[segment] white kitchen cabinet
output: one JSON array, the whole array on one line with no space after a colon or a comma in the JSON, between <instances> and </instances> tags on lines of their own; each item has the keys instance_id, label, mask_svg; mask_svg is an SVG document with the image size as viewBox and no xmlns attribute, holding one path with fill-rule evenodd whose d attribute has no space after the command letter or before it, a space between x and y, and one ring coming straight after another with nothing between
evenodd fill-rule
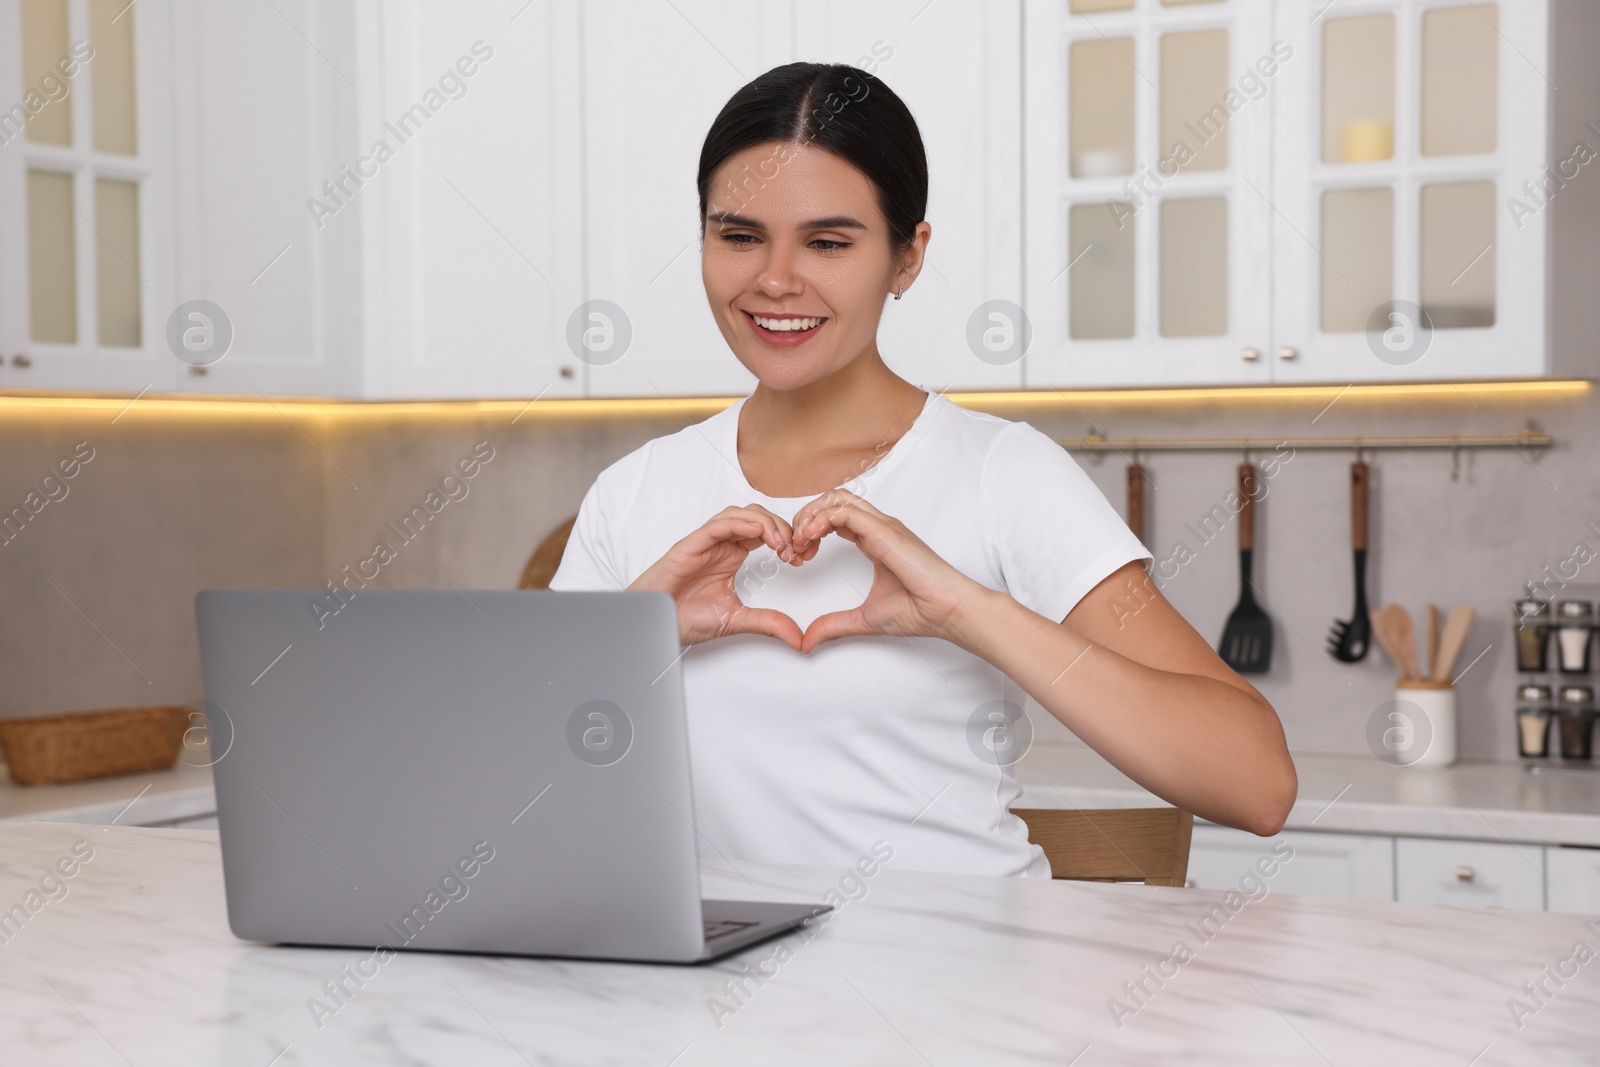
<instances>
[{"instance_id":1,"label":"white kitchen cabinet","mask_svg":"<svg viewBox=\"0 0 1600 1067\"><path fill-rule=\"evenodd\" d=\"M0 112L0 389L211 392L414 398L745 394L755 385L721 340L700 282L695 170L704 133L731 93L762 71L797 58L867 63L912 106L930 156L932 245L924 274L901 302L887 301L879 340L890 366L929 389L1098 387L1563 377L1600 375L1600 304L1584 289L1600 271L1599 5L1590 0L971 0L967 2L812 0L573 0L383 3L379 0L186 0L128 5L106 0L0 0L0 108L36 97L51 64L99 33L102 46L28 126ZM1024 360L973 354L995 300L1023 306L1031 344ZM167 339L171 323L230 335L225 357L177 357ZM628 340L620 359L576 342L598 332ZM96 133L114 113L134 135L118 146ZM221 309L218 323L191 319L183 305L201 298Z\"/></svg>"},{"instance_id":2,"label":"white kitchen cabinet","mask_svg":"<svg viewBox=\"0 0 1600 1067\"><path fill-rule=\"evenodd\" d=\"M365 0L355 5L362 75L355 140L366 157L380 141L392 147L392 159L366 167L378 173L359 193L360 218L328 220L360 228L364 305L344 309L363 323L367 357L358 395L405 398L577 396L584 390L583 369L567 345L568 322L584 299L581 205L585 198L580 130L580 4L575 0L550 0L526 5L484 1L395 5ZM638 187L653 180L636 170Z\"/></svg>"},{"instance_id":3,"label":"white kitchen cabinet","mask_svg":"<svg viewBox=\"0 0 1600 1067\"><path fill-rule=\"evenodd\" d=\"M583 375L564 342L567 320L583 299L580 203L578 0L553 0L521 8L485 1L388 5L372 2L262 4L232 1L194 6L179 38L181 87L179 112L182 276L185 294L214 300L230 319L235 339L225 359L181 377L190 389L216 392L415 399L583 394Z\"/></svg>"},{"instance_id":4,"label":"white kitchen cabinet","mask_svg":"<svg viewBox=\"0 0 1600 1067\"><path fill-rule=\"evenodd\" d=\"M632 333L622 354L599 353L584 362L590 396L744 395L756 384L728 349L711 314L701 277L696 169L704 135L728 98L741 86L769 68L792 60L792 10L787 0L675 0L672 4L596 0L583 6L583 199L588 299L616 305L597 309L596 329Z\"/></svg>"},{"instance_id":5,"label":"white kitchen cabinet","mask_svg":"<svg viewBox=\"0 0 1600 1067\"><path fill-rule=\"evenodd\" d=\"M299 0L262 4L246 0L190 1L174 5L174 128L178 254L176 298L152 327L184 391L241 395L360 395L362 363L359 326L362 230L355 205L372 196L383 175L365 183L350 172L361 165L354 125L359 68L351 6ZM196 351L180 358L167 348L168 317L177 312L179 337L192 329ZM189 306L194 299L208 301L213 308Z\"/></svg>"},{"instance_id":6,"label":"white kitchen cabinet","mask_svg":"<svg viewBox=\"0 0 1600 1067\"><path fill-rule=\"evenodd\" d=\"M1394 839L1386 836L1295 831L1287 831L1269 839L1238 830L1212 825L1195 825L1192 835L1188 881L1195 888L1219 890L1240 889L1240 879L1252 873L1268 887L1269 892L1376 900L1395 900ZM1255 864L1264 857L1278 860L1277 872L1270 878L1262 878ZM1286 861L1273 848L1284 842L1294 851Z\"/></svg>"},{"instance_id":7,"label":"white kitchen cabinet","mask_svg":"<svg viewBox=\"0 0 1600 1067\"><path fill-rule=\"evenodd\" d=\"M710 313L701 276L695 173L704 135L725 102L741 85L773 66L799 59L856 64L879 76L901 96L918 119L931 169L928 217L934 231L924 272L901 301L886 300L878 341L887 362L906 378L935 390L1017 388L1022 382L1019 358L1005 354L979 359L968 342L970 324L989 300L1020 304L1018 12L1015 3L985 2L930 6L921 0L867 5L839 0L799 4L778 0L754 4L715 0L662 6L610 2L584 6L586 193L589 299L612 301L624 311L632 331L630 350L614 362L596 360L587 367L590 396L747 394L756 383L730 353Z\"/></svg>"},{"instance_id":8,"label":"white kitchen cabinet","mask_svg":"<svg viewBox=\"0 0 1600 1067\"><path fill-rule=\"evenodd\" d=\"M566 346L567 322L582 300L579 0L552 0L523 7L487 2L386 5L373 0L111 4L109 0L0 0L0 27L20 26L21 11L66 11L66 41L87 37L96 20L132 28L136 147L112 152L90 143L94 79L110 74L112 49L104 48L71 80L72 94L44 109L46 119L69 108L73 129L60 144L19 136L0 149L0 206L0 240L0 388L21 388L409 398L582 395L584 378ZM0 31L0 99L18 99L57 45L29 43ZM105 340L104 291L120 262L138 279L136 313L120 307L121 339ZM133 186L137 221L125 239L99 214L106 180ZM178 357L169 339L169 321L198 345ZM29 229L58 254L30 262ZM29 226L30 191L46 208ZM29 291L68 294L42 306Z\"/></svg>"},{"instance_id":9,"label":"white kitchen cabinet","mask_svg":"<svg viewBox=\"0 0 1600 1067\"><path fill-rule=\"evenodd\" d=\"M1397 899L1404 902L1474 906L1494 906L1534 910L1544 909L1544 851L1540 846L1480 841L1398 838L1395 863Z\"/></svg>"},{"instance_id":10,"label":"white kitchen cabinet","mask_svg":"<svg viewBox=\"0 0 1600 1067\"><path fill-rule=\"evenodd\" d=\"M166 4L130 10L98 0L0 0L0 390L172 391L177 363L167 350L163 328L174 299L173 170L170 113L173 103L172 13Z\"/></svg>"},{"instance_id":11,"label":"white kitchen cabinet","mask_svg":"<svg viewBox=\"0 0 1600 1067\"><path fill-rule=\"evenodd\" d=\"M228 1L184 6L177 36L180 287L182 298L205 297L223 310L234 335L228 355L206 367L181 367L180 385L195 391L404 399L582 395L584 376L565 343L568 321L583 299L580 203L583 193L579 128L578 0L555 0L521 7L486 1L409 4Z\"/></svg>"},{"instance_id":12,"label":"white kitchen cabinet","mask_svg":"<svg viewBox=\"0 0 1600 1067\"><path fill-rule=\"evenodd\" d=\"M1547 907L1551 911L1593 915L1600 914L1600 848L1561 846L1549 846L1544 849Z\"/></svg>"},{"instance_id":13,"label":"white kitchen cabinet","mask_svg":"<svg viewBox=\"0 0 1600 1067\"><path fill-rule=\"evenodd\" d=\"M1103 0L1069 4L1054 0L1024 0L1025 291L1035 337L1024 371L1029 388L1266 383L1270 378L1271 205L1271 101L1261 98L1282 81L1283 58L1273 53L1271 0L1223 0L1205 4L1161 5L1154 0Z\"/></svg>"},{"instance_id":14,"label":"white kitchen cabinet","mask_svg":"<svg viewBox=\"0 0 1600 1067\"><path fill-rule=\"evenodd\" d=\"M1029 386L1348 382L1596 376L1600 310L1584 289L1600 267L1600 183L1586 172L1600 157L1600 125L1590 110L1600 91L1600 7L1587 0L1370 0L1337 6L1304 0L1230 0L1182 5L1150 0L1024 0L1027 127L1025 285L1040 344L1027 363Z\"/></svg>"},{"instance_id":15,"label":"white kitchen cabinet","mask_svg":"<svg viewBox=\"0 0 1600 1067\"><path fill-rule=\"evenodd\" d=\"M293 0L269 5L240 0L130 5L109 0L0 0L0 100L20 99L43 84L40 71L63 47L52 27L61 20L72 47L92 46L62 98L46 103L23 136L9 137L0 153L0 356L0 389L358 395L361 382L359 259L361 232L353 210L322 220L307 209L324 181L347 182L339 167L354 163L355 49L350 5Z\"/></svg>"},{"instance_id":16,"label":"white kitchen cabinet","mask_svg":"<svg viewBox=\"0 0 1600 1067\"><path fill-rule=\"evenodd\" d=\"M854 64L881 78L906 104L918 122L931 174L927 215L932 234L923 272L901 301L886 302L877 338L886 363L907 379L934 390L1015 389L1022 386L1022 353L1002 343L994 353L980 343L977 356L968 334L975 315L982 321L979 337L994 323L1016 330L1021 324L988 318L1006 311L983 306L995 300L1021 307L1021 70L1017 57L1021 10L1015 0L986 0L928 5L927 0L864 4L856 0L804 0L804 17L796 20L796 59Z\"/></svg>"},{"instance_id":17,"label":"white kitchen cabinet","mask_svg":"<svg viewBox=\"0 0 1600 1067\"><path fill-rule=\"evenodd\" d=\"M1274 133L1276 227L1274 233L1274 378L1280 383L1595 376L1600 324L1589 290L1600 263L1596 217L1600 215L1600 183L1579 172L1600 150L1592 103L1600 93L1600 73L1593 59L1600 36L1600 7L1587 0L1512 0L1464 5L1454 0L1387 0L1337 8L1314 20L1297 13L1298 3L1278 5L1277 32L1304 59L1286 66Z\"/></svg>"}]
</instances>

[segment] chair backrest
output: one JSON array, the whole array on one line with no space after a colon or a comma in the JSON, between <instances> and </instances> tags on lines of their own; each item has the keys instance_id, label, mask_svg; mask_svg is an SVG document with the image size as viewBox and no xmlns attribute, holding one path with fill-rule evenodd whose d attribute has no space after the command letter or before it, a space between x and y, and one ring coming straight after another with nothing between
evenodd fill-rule
<instances>
[{"instance_id":1,"label":"chair backrest","mask_svg":"<svg viewBox=\"0 0 1600 1067\"><path fill-rule=\"evenodd\" d=\"M518 589L547 589L560 564L566 544L576 520L575 514L552 530L537 546L527 562L518 583Z\"/></svg>"},{"instance_id":2,"label":"chair backrest","mask_svg":"<svg viewBox=\"0 0 1600 1067\"><path fill-rule=\"evenodd\" d=\"M1042 846L1056 879L1099 881L1141 881L1149 885L1182 887L1186 881L1193 822L1193 814L1174 808L1105 809L1012 809L1028 826L1030 841Z\"/></svg>"}]
</instances>

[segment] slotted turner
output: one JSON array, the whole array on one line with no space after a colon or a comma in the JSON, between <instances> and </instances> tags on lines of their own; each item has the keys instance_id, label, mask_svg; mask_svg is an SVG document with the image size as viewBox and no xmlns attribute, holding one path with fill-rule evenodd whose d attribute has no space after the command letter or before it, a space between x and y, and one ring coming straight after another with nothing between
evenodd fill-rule
<instances>
[{"instance_id":1,"label":"slotted turner","mask_svg":"<svg viewBox=\"0 0 1600 1067\"><path fill-rule=\"evenodd\" d=\"M1271 620L1254 600L1252 576L1254 512L1257 477L1254 466L1247 463L1238 468L1238 494L1241 500L1238 517L1241 588L1239 600L1228 619L1218 648L1219 655L1229 667L1240 674L1263 673L1269 669L1273 637Z\"/></svg>"}]
</instances>

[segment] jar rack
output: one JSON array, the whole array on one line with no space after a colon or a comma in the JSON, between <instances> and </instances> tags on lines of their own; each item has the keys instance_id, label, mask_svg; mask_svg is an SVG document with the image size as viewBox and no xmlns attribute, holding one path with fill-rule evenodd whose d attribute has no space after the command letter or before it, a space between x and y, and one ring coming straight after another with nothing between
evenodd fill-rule
<instances>
[{"instance_id":1,"label":"jar rack","mask_svg":"<svg viewBox=\"0 0 1600 1067\"><path fill-rule=\"evenodd\" d=\"M1557 667L1559 652L1555 647L1547 647L1548 663L1545 671L1523 671L1514 646L1513 662L1520 685L1529 682L1548 685L1555 694L1565 685L1585 685L1593 688L1600 680L1600 665L1591 665L1593 669L1586 674L1564 673ZM1536 775L1555 774L1593 774L1600 769L1600 764L1587 760L1569 760L1561 758L1552 751L1548 757L1519 757L1527 773ZM1524 595L1535 595L1553 604L1562 599L1600 600L1600 583L1563 580L1559 589L1540 588L1534 591L1534 582L1527 583ZM1548 625L1553 629L1559 629L1559 623L1552 617ZM1554 750L1556 738L1551 736L1548 744ZM1549 641L1554 645L1556 635L1550 634Z\"/></svg>"}]
</instances>

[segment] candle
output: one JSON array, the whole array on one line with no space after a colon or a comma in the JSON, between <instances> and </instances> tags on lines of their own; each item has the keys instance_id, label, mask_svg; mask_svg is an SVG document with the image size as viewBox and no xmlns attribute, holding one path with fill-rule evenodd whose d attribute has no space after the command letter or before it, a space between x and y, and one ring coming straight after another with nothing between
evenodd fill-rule
<instances>
[{"instance_id":1,"label":"candle","mask_svg":"<svg viewBox=\"0 0 1600 1067\"><path fill-rule=\"evenodd\" d=\"M1346 123L1342 130L1342 149L1345 162L1365 162L1387 160L1393 157L1394 128L1392 122L1379 120L1363 120Z\"/></svg>"}]
</instances>

